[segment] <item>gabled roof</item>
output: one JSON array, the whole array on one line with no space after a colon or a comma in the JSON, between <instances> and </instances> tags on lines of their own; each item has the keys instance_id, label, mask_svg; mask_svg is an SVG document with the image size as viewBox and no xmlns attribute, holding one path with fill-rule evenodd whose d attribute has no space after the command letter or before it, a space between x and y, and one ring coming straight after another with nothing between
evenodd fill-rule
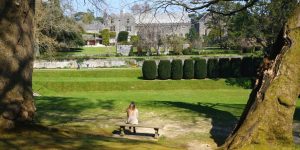
<instances>
[{"instance_id":1,"label":"gabled roof","mask_svg":"<svg viewBox=\"0 0 300 150\"><path fill-rule=\"evenodd\" d=\"M103 28L104 30L104 25L100 22L94 22L90 24L88 24L80 23L80 24L84 30L85 32L94 33L99 33L99 30L100 32Z\"/></svg>"}]
</instances>

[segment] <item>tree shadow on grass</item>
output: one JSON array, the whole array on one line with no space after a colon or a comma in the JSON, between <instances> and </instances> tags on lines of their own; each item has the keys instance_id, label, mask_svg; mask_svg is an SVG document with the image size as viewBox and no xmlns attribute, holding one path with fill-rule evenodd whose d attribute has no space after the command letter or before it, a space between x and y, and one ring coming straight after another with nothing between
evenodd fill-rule
<instances>
[{"instance_id":1,"label":"tree shadow on grass","mask_svg":"<svg viewBox=\"0 0 300 150\"><path fill-rule=\"evenodd\" d=\"M228 104L214 103L216 104L210 103L197 103L197 104L181 102L163 101L154 101L153 100L152 105L161 106L165 105L184 109L196 112L202 117L210 118L211 119L212 129L210 130L211 138L216 142L218 146L222 145L233 129L239 118L235 116L231 113L227 111L220 110L214 107L222 107L226 109L238 109L239 111L243 110L245 105L241 104Z\"/></svg>"},{"instance_id":2,"label":"tree shadow on grass","mask_svg":"<svg viewBox=\"0 0 300 150\"><path fill-rule=\"evenodd\" d=\"M84 98L62 97L51 97L43 96L41 97L36 97L35 99L37 107L37 115L36 120L38 123L40 119L45 119L52 125L57 125L67 123L72 121L85 120L95 120L98 118L86 118L82 118L80 117L80 113L86 110L98 108L103 110L111 110L114 108L114 104L115 100L103 100L89 101L88 99ZM100 114L95 114L93 115L98 116L105 117L104 114L98 115ZM106 116L107 118L110 116Z\"/></svg>"},{"instance_id":3,"label":"tree shadow on grass","mask_svg":"<svg viewBox=\"0 0 300 150\"><path fill-rule=\"evenodd\" d=\"M84 50L81 48L68 48L64 49L60 49L59 52L81 52Z\"/></svg>"},{"instance_id":4,"label":"tree shadow on grass","mask_svg":"<svg viewBox=\"0 0 300 150\"><path fill-rule=\"evenodd\" d=\"M75 131L71 130L62 130L54 128L50 128L46 127L36 124L30 124L24 125L24 124L16 127L13 131L2 133L2 136L0 138L0 149L14 149L18 150L25 149L79 149L77 150L84 149L99 149L108 150L113 149L117 147L122 148L133 148L140 145L140 147L147 145L155 147L167 148L162 146L157 143L149 141L141 141L125 139L118 139L106 136L99 135L95 134L89 134Z\"/></svg>"}]
</instances>

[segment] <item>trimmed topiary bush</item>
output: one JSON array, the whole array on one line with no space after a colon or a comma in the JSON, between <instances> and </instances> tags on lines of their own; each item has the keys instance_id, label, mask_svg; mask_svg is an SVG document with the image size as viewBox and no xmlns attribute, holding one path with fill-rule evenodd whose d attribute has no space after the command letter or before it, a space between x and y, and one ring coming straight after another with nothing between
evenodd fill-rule
<instances>
[{"instance_id":1,"label":"trimmed topiary bush","mask_svg":"<svg viewBox=\"0 0 300 150\"><path fill-rule=\"evenodd\" d=\"M220 76L218 77L225 78L229 78L231 74L231 69L230 62L229 58L220 58L219 61L219 72Z\"/></svg>"},{"instance_id":2,"label":"trimmed topiary bush","mask_svg":"<svg viewBox=\"0 0 300 150\"><path fill-rule=\"evenodd\" d=\"M207 67L207 73L209 78L218 78L219 76L219 72L218 59L216 58L210 58L209 60L208 58Z\"/></svg>"},{"instance_id":3,"label":"trimmed topiary bush","mask_svg":"<svg viewBox=\"0 0 300 150\"><path fill-rule=\"evenodd\" d=\"M155 61L153 60L147 60L145 61L144 62L142 68L143 78L146 80L152 80L156 79L157 71L157 66Z\"/></svg>"},{"instance_id":4,"label":"trimmed topiary bush","mask_svg":"<svg viewBox=\"0 0 300 150\"><path fill-rule=\"evenodd\" d=\"M231 77L240 77L241 75L240 71L241 69L241 58L231 58L230 62L231 64Z\"/></svg>"},{"instance_id":5,"label":"trimmed topiary bush","mask_svg":"<svg viewBox=\"0 0 300 150\"><path fill-rule=\"evenodd\" d=\"M172 62L171 67L171 78L174 80L178 80L182 79L183 75L182 60L178 59L174 59Z\"/></svg>"},{"instance_id":6,"label":"trimmed topiary bush","mask_svg":"<svg viewBox=\"0 0 300 150\"><path fill-rule=\"evenodd\" d=\"M171 64L169 60L160 60L160 62L158 66L158 78L162 80L170 79L171 77Z\"/></svg>"},{"instance_id":7,"label":"trimmed topiary bush","mask_svg":"<svg viewBox=\"0 0 300 150\"><path fill-rule=\"evenodd\" d=\"M195 73L194 75L195 79L203 79L207 77L207 64L206 59L197 59L195 60L194 69L194 73Z\"/></svg>"},{"instance_id":8,"label":"trimmed topiary bush","mask_svg":"<svg viewBox=\"0 0 300 150\"><path fill-rule=\"evenodd\" d=\"M120 31L117 38L117 42L127 42L128 41L128 37L129 33L126 31Z\"/></svg>"},{"instance_id":9,"label":"trimmed topiary bush","mask_svg":"<svg viewBox=\"0 0 300 150\"><path fill-rule=\"evenodd\" d=\"M184 61L183 72L183 78L186 79L193 79L194 77L194 63L192 59L187 59Z\"/></svg>"},{"instance_id":10,"label":"trimmed topiary bush","mask_svg":"<svg viewBox=\"0 0 300 150\"><path fill-rule=\"evenodd\" d=\"M245 57L242 59L241 68L241 73L242 77L249 77L253 76L254 68L253 60L252 57Z\"/></svg>"}]
</instances>

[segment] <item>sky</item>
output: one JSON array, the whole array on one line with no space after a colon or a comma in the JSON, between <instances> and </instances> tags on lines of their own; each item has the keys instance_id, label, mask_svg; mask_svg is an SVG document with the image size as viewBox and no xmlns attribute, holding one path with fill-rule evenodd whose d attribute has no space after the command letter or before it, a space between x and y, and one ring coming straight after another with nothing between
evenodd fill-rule
<instances>
[{"instance_id":1,"label":"sky","mask_svg":"<svg viewBox=\"0 0 300 150\"><path fill-rule=\"evenodd\" d=\"M130 5L136 1L137 0L106 0L107 5L105 6L101 6L102 8L100 9L106 10L110 13L115 12L113 13L117 13L120 12L121 8L121 5L125 5L124 11L129 11L129 5ZM84 0L74 0L71 2L73 7L77 12L81 11L86 12L88 9L94 12L96 16L102 15L100 14L103 13L93 6L93 4L89 3L88 2L84 3Z\"/></svg>"}]
</instances>

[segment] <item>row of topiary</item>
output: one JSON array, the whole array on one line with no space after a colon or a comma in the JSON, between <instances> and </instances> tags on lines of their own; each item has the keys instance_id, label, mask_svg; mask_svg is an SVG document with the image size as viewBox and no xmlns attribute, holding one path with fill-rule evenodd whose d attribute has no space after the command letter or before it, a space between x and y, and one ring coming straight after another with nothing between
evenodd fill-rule
<instances>
[{"instance_id":1,"label":"row of topiary","mask_svg":"<svg viewBox=\"0 0 300 150\"><path fill-rule=\"evenodd\" d=\"M186 79L193 79L216 78L220 78L243 77L251 77L255 76L258 67L262 60L261 58L244 57L243 59L239 58L209 58L208 60L199 58L194 60L192 59L186 59L183 64L181 59L174 59L172 62L168 60L160 60L158 67L154 60L147 60L143 63L142 70L143 74L143 78L147 80L153 80L157 78L162 80L171 79L175 80Z\"/></svg>"}]
</instances>

